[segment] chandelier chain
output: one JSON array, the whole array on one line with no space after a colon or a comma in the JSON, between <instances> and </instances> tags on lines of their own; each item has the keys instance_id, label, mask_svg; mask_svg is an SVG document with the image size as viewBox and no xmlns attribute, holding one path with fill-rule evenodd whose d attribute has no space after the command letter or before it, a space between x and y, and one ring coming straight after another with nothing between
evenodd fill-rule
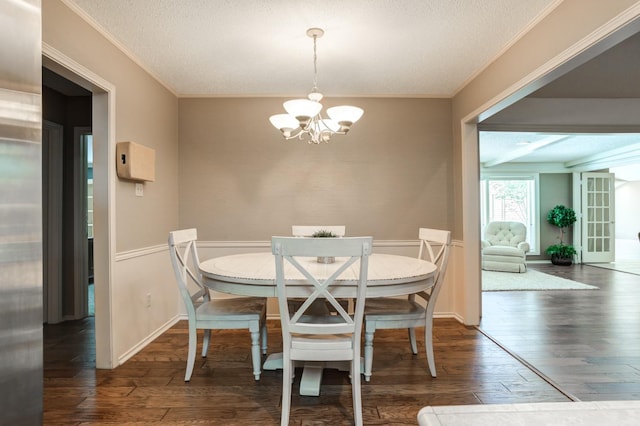
<instances>
[{"instance_id":1,"label":"chandelier chain","mask_svg":"<svg viewBox=\"0 0 640 426\"><path fill-rule=\"evenodd\" d=\"M316 45L317 35L314 34L313 37L314 47L313 51L314 55L313 57L314 63L314 83L313 90L314 92L318 90L317 85L317 50Z\"/></svg>"}]
</instances>

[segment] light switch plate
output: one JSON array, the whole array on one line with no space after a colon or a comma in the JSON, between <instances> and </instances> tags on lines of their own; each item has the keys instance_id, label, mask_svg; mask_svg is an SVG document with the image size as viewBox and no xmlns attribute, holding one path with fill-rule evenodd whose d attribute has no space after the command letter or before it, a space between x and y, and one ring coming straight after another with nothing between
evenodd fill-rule
<instances>
[{"instance_id":1,"label":"light switch plate","mask_svg":"<svg viewBox=\"0 0 640 426\"><path fill-rule=\"evenodd\" d=\"M135 190L136 196L142 197L144 195L143 190L143 184L141 183L136 183L135 186Z\"/></svg>"}]
</instances>

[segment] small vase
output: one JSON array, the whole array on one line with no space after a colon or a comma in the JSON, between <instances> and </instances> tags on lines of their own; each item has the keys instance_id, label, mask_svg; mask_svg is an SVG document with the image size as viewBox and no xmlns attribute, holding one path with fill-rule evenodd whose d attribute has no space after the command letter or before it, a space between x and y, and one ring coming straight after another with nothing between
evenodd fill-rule
<instances>
[{"instance_id":1,"label":"small vase","mask_svg":"<svg viewBox=\"0 0 640 426\"><path fill-rule=\"evenodd\" d=\"M330 264L335 262L335 257L319 257L321 256L317 257L317 262L320 263L326 264Z\"/></svg>"}]
</instances>

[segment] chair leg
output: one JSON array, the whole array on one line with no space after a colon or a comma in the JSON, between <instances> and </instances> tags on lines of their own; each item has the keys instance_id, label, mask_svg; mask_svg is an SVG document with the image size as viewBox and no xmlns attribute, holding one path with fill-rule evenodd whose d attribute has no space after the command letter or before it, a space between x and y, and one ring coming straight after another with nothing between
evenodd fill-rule
<instances>
[{"instance_id":1,"label":"chair leg","mask_svg":"<svg viewBox=\"0 0 640 426\"><path fill-rule=\"evenodd\" d=\"M197 331L195 325L192 321L189 321L189 341L188 346L187 365L185 375L185 382L189 382L194 368L197 343Z\"/></svg>"},{"instance_id":2,"label":"chair leg","mask_svg":"<svg viewBox=\"0 0 640 426\"><path fill-rule=\"evenodd\" d=\"M261 371L260 339L260 328L256 331L251 331L251 349L252 353L253 373L256 381L260 379Z\"/></svg>"},{"instance_id":3,"label":"chair leg","mask_svg":"<svg viewBox=\"0 0 640 426\"><path fill-rule=\"evenodd\" d=\"M288 426L289 422L291 402L292 374L293 369L293 365L292 361L284 359L283 362L283 382L281 418L281 426Z\"/></svg>"},{"instance_id":4,"label":"chair leg","mask_svg":"<svg viewBox=\"0 0 640 426\"><path fill-rule=\"evenodd\" d=\"M206 329L204 331L204 335L201 355L204 359L207 355L210 341L211 331L210 329Z\"/></svg>"},{"instance_id":5,"label":"chair leg","mask_svg":"<svg viewBox=\"0 0 640 426\"><path fill-rule=\"evenodd\" d=\"M416 339L415 328L412 327L408 329L408 333L412 352L415 356L418 353Z\"/></svg>"},{"instance_id":6,"label":"chair leg","mask_svg":"<svg viewBox=\"0 0 640 426\"><path fill-rule=\"evenodd\" d=\"M362 426L363 424L362 404L361 397L361 388L360 365L360 360L358 355L357 359L352 360L351 377L352 394L354 415L354 422L356 426Z\"/></svg>"},{"instance_id":7,"label":"chair leg","mask_svg":"<svg viewBox=\"0 0 640 426\"><path fill-rule=\"evenodd\" d=\"M430 371L432 377L436 378L436 372L432 340L432 319L430 318L426 321L425 328L425 345L428 364Z\"/></svg>"},{"instance_id":8,"label":"chair leg","mask_svg":"<svg viewBox=\"0 0 640 426\"><path fill-rule=\"evenodd\" d=\"M261 330L262 346L261 344L262 350L262 354L265 355L267 354L267 350L268 346L267 341L267 330L266 321L263 320Z\"/></svg>"},{"instance_id":9,"label":"chair leg","mask_svg":"<svg viewBox=\"0 0 640 426\"><path fill-rule=\"evenodd\" d=\"M365 381L369 383L372 373L373 346L373 340L374 336L375 328L371 329L366 328L365 332L364 355L364 373Z\"/></svg>"}]
</instances>

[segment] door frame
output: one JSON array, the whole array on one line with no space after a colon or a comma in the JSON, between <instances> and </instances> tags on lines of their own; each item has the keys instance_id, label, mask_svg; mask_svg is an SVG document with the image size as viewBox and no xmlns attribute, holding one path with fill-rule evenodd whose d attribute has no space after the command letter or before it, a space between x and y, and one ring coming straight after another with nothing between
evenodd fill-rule
<instances>
[{"instance_id":1,"label":"door frame","mask_svg":"<svg viewBox=\"0 0 640 426\"><path fill-rule=\"evenodd\" d=\"M513 104L553 80L601 53L630 35L640 31L640 19L637 19L640 5L634 5L610 21L555 56L538 68L510 86L504 91L498 94L462 117L454 129L460 136L460 165L458 170L461 174L461 200L463 243L463 255L464 263L461 288L463 321L465 325L479 325L482 311L480 254L479 243L481 238L479 221L480 213L479 193L480 175L478 136L478 123Z\"/></svg>"},{"instance_id":2,"label":"door frame","mask_svg":"<svg viewBox=\"0 0 640 426\"><path fill-rule=\"evenodd\" d=\"M115 257L115 233L116 229L115 216L115 188L116 184L115 171L115 86L43 41L42 46L42 65L84 88L92 92L92 129L94 144L94 270L96 368L112 369L118 366L113 336L112 299L112 280L114 275Z\"/></svg>"}]
</instances>

